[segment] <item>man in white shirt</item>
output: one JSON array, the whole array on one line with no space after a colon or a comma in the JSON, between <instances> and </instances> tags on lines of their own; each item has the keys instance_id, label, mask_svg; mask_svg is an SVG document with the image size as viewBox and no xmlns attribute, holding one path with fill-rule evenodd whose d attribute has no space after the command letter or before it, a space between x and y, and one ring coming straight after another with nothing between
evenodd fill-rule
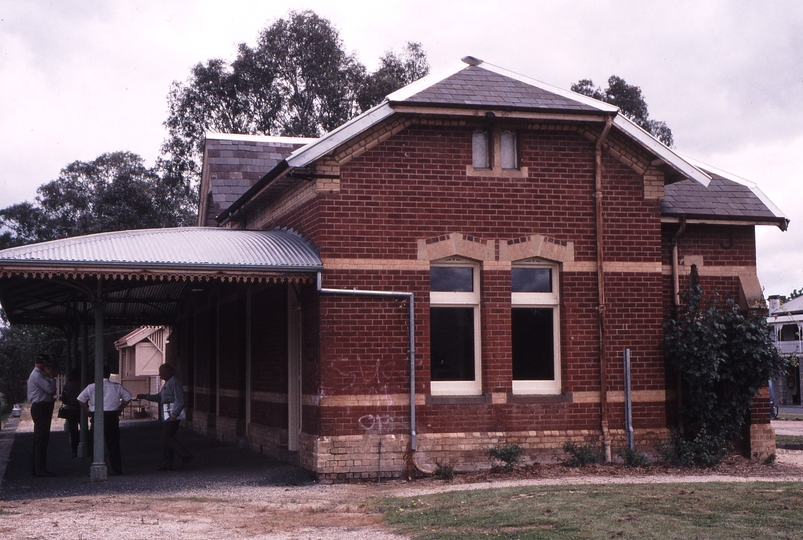
<instances>
[{"instance_id":1,"label":"man in white shirt","mask_svg":"<svg viewBox=\"0 0 803 540\"><path fill-rule=\"evenodd\" d=\"M109 455L111 472L115 475L122 475L120 443L119 416L134 396L119 384L109 381L110 373L109 367L104 367L103 392L104 430L104 439ZM95 397L95 384L91 383L80 393L77 399L81 407L87 412L89 417L93 420L90 432L93 434L94 425Z\"/></svg>"},{"instance_id":2,"label":"man in white shirt","mask_svg":"<svg viewBox=\"0 0 803 540\"><path fill-rule=\"evenodd\" d=\"M50 430L55 400L56 384L50 365L50 357L45 354L39 354L35 361L35 366L27 381L27 398L31 405L31 415L34 425L34 439L32 453L32 475L40 477L51 477L56 475L47 470L46 463L47 449L49 442Z\"/></svg>"},{"instance_id":3,"label":"man in white shirt","mask_svg":"<svg viewBox=\"0 0 803 540\"><path fill-rule=\"evenodd\" d=\"M137 398L159 403L159 415L163 428L163 453L166 461L156 470L163 471L182 470L193 460L193 455L176 437L181 421L185 418L185 405L183 387L179 378L175 376L173 366L166 363L159 366L159 374L164 383L158 394L138 394ZM175 463L176 456L181 459L180 463Z\"/></svg>"}]
</instances>

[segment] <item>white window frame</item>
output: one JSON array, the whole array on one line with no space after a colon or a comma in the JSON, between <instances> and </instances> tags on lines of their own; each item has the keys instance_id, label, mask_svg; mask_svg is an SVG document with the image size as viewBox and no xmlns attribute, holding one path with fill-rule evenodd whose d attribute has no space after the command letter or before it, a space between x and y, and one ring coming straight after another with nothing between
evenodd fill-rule
<instances>
[{"instance_id":1,"label":"white window frame","mask_svg":"<svg viewBox=\"0 0 803 540\"><path fill-rule=\"evenodd\" d=\"M519 150L519 132L514 129L494 127L486 129L473 129L472 134L472 162L466 166L466 174L470 176L481 177L493 176L511 178L528 178L528 168L521 165ZM508 140L504 145L513 144L509 149L512 154L512 163L507 162L502 166L502 155L503 139ZM482 147L486 153L487 163L482 165L476 161L478 156L477 147Z\"/></svg>"},{"instance_id":2,"label":"white window frame","mask_svg":"<svg viewBox=\"0 0 803 540\"><path fill-rule=\"evenodd\" d=\"M492 145L493 137L489 130L474 130L472 134L472 168L479 170L487 170L493 168ZM478 149L483 149L485 154L483 163L478 163Z\"/></svg>"},{"instance_id":3,"label":"white window frame","mask_svg":"<svg viewBox=\"0 0 803 540\"><path fill-rule=\"evenodd\" d=\"M480 294L480 265L472 261L456 257L431 262L430 267L471 267L473 271L473 292L452 292L430 291L430 307L440 308L445 307L473 307L474 323L474 381L430 381L430 390L432 395L448 396L482 395L481 347Z\"/></svg>"},{"instance_id":4,"label":"white window frame","mask_svg":"<svg viewBox=\"0 0 803 540\"><path fill-rule=\"evenodd\" d=\"M501 169L506 170L518 170L519 166L518 157L518 150L517 133L513 130L501 130L499 138L500 150L499 149L500 165ZM510 146L509 150L512 155L512 163L504 163L506 155L506 146ZM506 140L508 140L509 144L506 144Z\"/></svg>"},{"instance_id":5,"label":"white window frame","mask_svg":"<svg viewBox=\"0 0 803 540\"><path fill-rule=\"evenodd\" d=\"M512 263L512 268L549 268L552 272L552 291L540 293L511 292L511 309L522 308L552 308L553 316L553 357L555 378L551 380L512 380L512 389L514 394L529 395L555 395L561 393L560 316L559 273L558 265L534 259Z\"/></svg>"}]
</instances>

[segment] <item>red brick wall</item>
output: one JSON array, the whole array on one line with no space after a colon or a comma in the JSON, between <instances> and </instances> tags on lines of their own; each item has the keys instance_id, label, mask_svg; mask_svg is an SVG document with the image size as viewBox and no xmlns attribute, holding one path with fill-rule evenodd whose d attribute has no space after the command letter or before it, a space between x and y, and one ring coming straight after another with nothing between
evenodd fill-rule
<instances>
[{"instance_id":1,"label":"red brick wall","mask_svg":"<svg viewBox=\"0 0 803 540\"><path fill-rule=\"evenodd\" d=\"M703 256L705 266L756 266L756 253L755 230L754 226L719 226L689 225L679 239L679 258L682 259L686 256ZM663 258L668 263L671 259L671 239L678 228L678 224L666 224L663 228Z\"/></svg>"},{"instance_id":2,"label":"red brick wall","mask_svg":"<svg viewBox=\"0 0 803 540\"><path fill-rule=\"evenodd\" d=\"M471 163L471 130L430 127L411 127L341 168L341 191L320 201L321 229L318 239L322 257L399 258L413 259L417 256L415 238L427 238L456 231L470 233L483 238L515 238L535 232L575 243L575 252L580 259L593 259L595 253L593 190L594 145L577 133L521 132L522 165L530 168L530 179L516 179L466 176L466 165ZM551 153L556 148L564 149L558 156Z\"/></svg>"},{"instance_id":3,"label":"red brick wall","mask_svg":"<svg viewBox=\"0 0 803 540\"><path fill-rule=\"evenodd\" d=\"M276 216L272 225L291 226L315 243L323 258L417 260L417 240L456 232L467 233L491 242L539 234L574 244L574 264L596 262L593 143L573 131L519 131L521 165L529 169L528 178L467 176L465 166L471 163L471 128L411 126L341 167L340 191L326 196L287 216ZM417 408L419 433L536 430L598 430L600 423L599 404L572 400L572 395L600 391L598 290L596 273L586 267L560 273L560 307L562 396L513 396L492 405L490 395L511 392L510 307L510 277L507 271L490 269L481 272L482 370L484 396L473 398L431 398ZM673 391L675 379L663 360L663 322L672 310L672 279L665 273L671 262L671 237L677 225L661 225L659 203L645 200L642 176L609 155L604 154L603 203L605 264L631 264L630 270L606 272L606 354L609 370L609 392L623 392L622 350L631 349L632 389L638 393ZM407 305L402 301L368 297L320 296L308 288L304 290L304 329L303 391L306 396L399 395L409 392ZM418 270L325 270L323 276L326 288L352 288L414 292L416 296L416 392L423 396L429 393L429 273ZM303 432L324 435L406 433L409 429L409 410L406 404L332 407L304 406ZM752 227L715 227L691 225L681 239L681 256L703 255L706 266L755 266L755 241ZM672 426L676 416L672 395L665 400L635 403L633 410L636 429ZM738 278L704 275L702 285L738 296ZM608 412L612 428L622 428L624 415L622 402L612 402ZM271 387L269 381L261 380L259 389Z\"/></svg>"},{"instance_id":4,"label":"red brick wall","mask_svg":"<svg viewBox=\"0 0 803 540\"><path fill-rule=\"evenodd\" d=\"M194 389L197 389L195 400L195 409L212 415L216 413L214 394L216 386L215 382L216 328L216 320L214 306L208 305L195 310L194 315L195 338L194 378L192 382Z\"/></svg>"},{"instance_id":5,"label":"red brick wall","mask_svg":"<svg viewBox=\"0 0 803 540\"><path fill-rule=\"evenodd\" d=\"M246 330L247 326L245 288L233 284L223 287L222 293L226 295L220 298L218 306L219 340L219 360L218 383L220 392L218 415L231 418L245 418L245 399L244 395L246 375Z\"/></svg>"},{"instance_id":6,"label":"red brick wall","mask_svg":"<svg viewBox=\"0 0 803 540\"><path fill-rule=\"evenodd\" d=\"M288 355L287 342L287 292L286 285L282 284L268 287L253 294L251 299L252 319L251 347L252 353L251 373L252 377L252 388L262 392L287 396L288 391L287 370ZM271 427L286 429L288 416L286 402L280 403L254 399L251 403L251 422Z\"/></svg>"},{"instance_id":7,"label":"red brick wall","mask_svg":"<svg viewBox=\"0 0 803 540\"><path fill-rule=\"evenodd\" d=\"M319 201L321 229L302 233L315 235L323 258L416 259L417 240L454 232L470 233L486 240L504 240L537 233L574 243L575 261L596 261L594 194L594 144L573 132L519 132L522 165L529 168L529 178L502 178L466 176L466 165L470 163L470 129L411 127L341 168L341 191ZM326 395L402 394L410 389L407 357L407 311L405 303L362 297L322 297L321 302L321 394ZM621 355L625 346L633 350L633 390L663 390L666 381L662 354L662 296L660 274L607 274L610 390L623 390ZM561 397L522 397L514 404L491 404L487 398L438 399L417 408L419 432L543 429L594 429L599 427L599 404L572 403ZM659 204L644 201L642 177L614 159L605 156L604 203L606 262L659 263L661 255ZM597 281L594 272L561 273L561 349L564 393L599 391ZM482 271L482 363L483 393L511 392L510 307L510 276L508 271ZM429 393L428 273L412 271L329 271L324 272L325 287L407 291L416 292L417 393ZM321 410L321 435L404 432L410 428L408 407L390 405L370 407L329 407ZM664 426L665 407L661 404L637 408L640 426ZM301 229L307 219L298 215L284 223Z\"/></svg>"}]
</instances>

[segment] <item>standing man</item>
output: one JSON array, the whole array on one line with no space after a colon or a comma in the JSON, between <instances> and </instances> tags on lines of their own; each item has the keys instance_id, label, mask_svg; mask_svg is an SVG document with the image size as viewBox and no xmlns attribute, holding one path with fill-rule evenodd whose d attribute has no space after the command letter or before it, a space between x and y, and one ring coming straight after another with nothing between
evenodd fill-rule
<instances>
[{"instance_id":1,"label":"standing man","mask_svg":"<svg viewBox=\"0 0 803 540\"><path fill-rule=\"evenodd\" d=\"M31 405L31 416L34 423L34 437L32 453L32 475L39 477L52 477L56 475L47 470L46 464L51 424L55 400L56 384L50 364L50 357L45 354L39 354L36 358L34 368L27 381L27 398Z\"/></svg>"},{"instance_id":2,"label":"standing man","mask_svg":"<svg viewBox=\"0 0 803 540\"><path fill-rule=\"evenodd\" d=\"M117 475L122 475L119 419L120 415L133 398L132 394L119 384L110 381L110 367L104 366L103 387L104 439L109 455L112 474ZM91 434L94 430L95 392L95 383L91 383L81 392L77 398L81 408L85 410L92 421Z\"/></svg>"},{"instance_id":3,"label":"standing man","mask_svg":"<svg viewBox=\"0 0 803 540\"><path fill-rule=\"evenodd\" d=\"M159 403L159 416L163 423L163 449L165 461L158 469L160 471L181 470L194 458L187 448L175 437L180 424L185 417L185 405L183 388L180 380L175 375L171 364L162 364L159 368L159 377L165 381L159 394L138 394L137 398ZM174 463L176 455L182 460L178 465Z\"/></svg>"}]
</instances>

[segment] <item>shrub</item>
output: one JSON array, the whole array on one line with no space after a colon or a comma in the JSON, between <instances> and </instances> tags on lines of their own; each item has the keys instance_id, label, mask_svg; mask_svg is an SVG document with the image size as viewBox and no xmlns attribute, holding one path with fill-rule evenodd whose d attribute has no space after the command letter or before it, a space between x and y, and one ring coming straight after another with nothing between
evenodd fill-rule
<instances>
[{"instance_id":1,"label":"shrub","mask_svg":"<svg viewBox=\"0 0 803 540\"><path fill-rule=\"evenodd\" d=\"M504 465L501 466L502 470L507 471L511 471L519 460L523 448L516 444L505 444L493 447L489 449L489 454L491 458L502 462Z\"/></svg>"},{"instance_id":2,"label":"shrub","mask_svg":"<svg viewBox=\"0 0 803 540\"><path fill-rule=\"evenodd\" d=\"M562 449L572 457L564 462L569 466L578 467L603 462L604 458L603 453L594 446L586 444L582 445L578 445L572 442L566 442Z\"/></svg>"},{"instance_id":3,"label":"shrub","mask_svg":"<svg viewBox=\"0 0 803 540\"><path fill-rule=\"evenodd\" d=\"M697 434L693 440L689 440L677 432L673 432L669 443L660 447L659 450L666 461L674 465L690 468L698 467L709 468L718 464L727 456L731 448L730 443L719 436L709 434L703 427Z\"/></svg>"},{"instance_id":4,"label":"shrub","mask_svg":"<svg viewBox=\"0 0 803 540\"><path fill-rule=\"evenodd\" d=\"M452 480L454 476L454 468L450 465L446 464L437 463L436 468L434 472L434 476L440 479L445 480Z\"/></svg>"},{"instance_id":5,"label":"shrub","mask_svg":"<svg viewBox=\"0 0 803 540\"><path fill-rule=\"evenodd\" d=\"M619 451L618 454L623 460L626 465L632 467L650 467L651 463L646 454L634 449L624 448Z\"/></svg>"},{"instance_id":6,"label":"shrub","mask_svg":"<svg viewBox=\"0 0 803 540\"><path fill-rule=\"evenodd\" d=\"M772 378L786 371L788 359L781 356L773 344L771 330L764 317L757 313L742 313L734 300L720 301L716 294L709 298L704 298L703 290L696 282L696 268L692 267L691 286L684 298L685 304L679 311L676 318L665 323L665 349L668 361L680 375L682 383L682 406L679 411L684 426L685 442L676 436L671 444L670 453L679 462L705 466L715 465L725 457L731 446L731 442L739 437L755 395Z\"/></svg>"}]
</instances>

